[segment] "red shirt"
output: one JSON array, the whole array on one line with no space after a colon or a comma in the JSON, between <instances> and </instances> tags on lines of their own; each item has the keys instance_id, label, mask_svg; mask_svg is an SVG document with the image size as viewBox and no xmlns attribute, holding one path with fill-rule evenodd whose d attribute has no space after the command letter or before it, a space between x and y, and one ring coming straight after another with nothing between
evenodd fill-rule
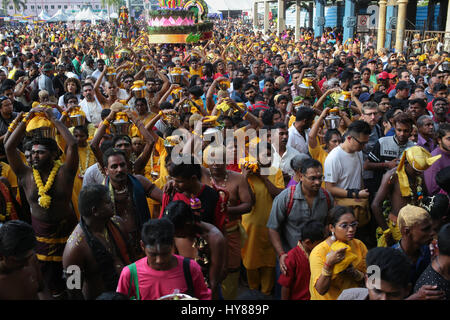
<instances>
[{"instance_id":1,"label":"red shirt","mask_svg":"<svg viewBox=\"0 0 450 320\"><path fill-rule=\"evenodd\" d=\"M194 196L201 201L201 206L200 213L202 221L215 225L221 231L225 221L225 216L221 213L220 208L220 201L218 192L214 189L206 185L203 185L199 193ZM165 208L171 201L175 201L179 200L183 201L188 205L190 205L190 199L182 193L176 192L171 200L168 194L164 193L161 205L161 209L159 218L163 217Z\"/></svg>"},{"instance_id":2,"label":"red shirt","mask_svg":"<svg viewBox=\"0 0 450 320\"><path fill-rule=\"evenodd\" d=\"M281 286L286 287L290 289L290 300L310 300L311 297L309 289L310 279L311 274L309 264L308 258L302 248L301 249L298 245L289 251L285 260L287 271L286 276L281 272L278 282Z\"/></svg>"},{"instance_id":3,"label":"red shirt","mask_svg":"<svg viewBox=\"0 0 450 320\"><path fill-rule=\"evenodd\" d=\"M265 58L264 57L263 61L270 66L273 66L269 59Z\"/></svg>"}]
</instances>

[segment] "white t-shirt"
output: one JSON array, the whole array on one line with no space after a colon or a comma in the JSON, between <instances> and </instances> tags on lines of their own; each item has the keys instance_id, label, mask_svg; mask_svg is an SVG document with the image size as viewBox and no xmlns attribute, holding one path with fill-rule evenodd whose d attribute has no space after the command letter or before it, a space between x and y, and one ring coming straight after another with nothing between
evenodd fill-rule
<instances>
[{"instance_id":1,"label":"white t-shirt","mask_svg":"<svg viewBox=\"0 0 450 320\"><path fill-rule=\"evenodd\" d=\"M103 184L103 182L105 178L101 172L99 168L99 167L98 163L95 163L95 164L89 167L86 171L83 178L83 182L82 186L90 185L95 184Z\"/></svg>"},{"instance_id":2,"label":"white t-shirt","mask_svg":"<svg viewBox=\"0 0 450 320\"><path fill-rule=\"evenodd\" d=\"M287 146L291 147L295 149L301 153L308 154L308 137L309 129L305 131L305 137L302 136L295 127L293 123L290 128L288 130L289 137L288 138Z\"/></svg>"},{"instance_id":3,"label":"white t-shirt","mask_svg":"<svg viewBox=\"0 0 450 320\"><path fill-rule=\"evenodd\" d=\"M363 155L361 151L353 153L348 153L343 150L341 146L338 146L329 153L325 161L324 168L325 182L335 183L337 187L344 189L361 189L362 187Z\"/></svg>"}]
</instances>

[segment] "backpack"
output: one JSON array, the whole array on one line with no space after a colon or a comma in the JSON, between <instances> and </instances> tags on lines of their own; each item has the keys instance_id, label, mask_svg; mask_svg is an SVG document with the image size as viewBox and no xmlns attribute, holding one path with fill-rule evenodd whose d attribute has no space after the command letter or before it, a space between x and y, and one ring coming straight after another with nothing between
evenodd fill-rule
<instances>
[{"instance_id":1,"label":"backpack","mask_svg":"<svg viewBox=\"0 0 450 320\"><path fill-rule=\"evenodd\" d=\"M129 294L130 300L141 300L140 296L138 278L137 272L136 263L133 263L127 266L128 267L130 271L130 281ZM191 259L185 257L183 260L183 269L184 275L188 289L186 294L190 295L190 296L194 297L194 290L192 276L190 270L190 261ZM134 285L135 289L135 296L130 296L130 292L133 285Z\"/></svg>"},{"instance_id":2,"label":"backpack","mask_svg":"<svg viewBox=\"0 0 450 320\"><path fill-rule=\"evenodd\" d=\"M287 210L287 217L288 217L290 213L293 206L294 197L294 193L296 188L296 185L290 187L290 193L288 205ZM328 208L329 211L331 207L331 200L329 194L327 190L321 187L321 189L324 193L326 197Z\"/></svg>"}]
</instances>

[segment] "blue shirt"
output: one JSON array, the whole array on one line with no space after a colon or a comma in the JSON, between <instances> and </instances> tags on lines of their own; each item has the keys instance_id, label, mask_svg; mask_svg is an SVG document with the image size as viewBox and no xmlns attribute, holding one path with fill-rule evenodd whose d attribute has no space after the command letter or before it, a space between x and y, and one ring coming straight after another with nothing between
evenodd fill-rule
<instances>
[{"instance_id":1,"label":"blue shirt","mask_svg":"<svg viewBox=\"0 0 450 320\"><path fill-rule=\"evenodd\" d=\"M205 111L209 111L207 110L206 99L206 94L203 94L201 97ZM213 100L215 105L217 102L217 95L213 95Z\"/></svg>"},{"instance_id":2,"label":"blue shirt","mask_svg":"<svg viewBox=\"0 0 450 320\"><path fill-rule=\"evenodd\" d=\"M393 136L395 135L395 131L394 127L390 127L392 128L390 129L389 130L386 134L385 136Z\"/></svg>"},{"instance_id":3,"label":"blue shirt","mask_svg":"<svg viewBox=\"0 0 450 320\"><path fill-rule=\"evenodd\" d=\"M423 272L428 266L431 262L431 254L428 245L425 245L420 248L420 254L415 264L412 264L411 269L411 283L414 285L420 276ZM404 253L404 252L400 245L401 239L399 242L392 246L392 248L397 249ZM411 260L410 263L412 263Z\"/></svg>"},{"instance_id":4,"label":"blue shirt","mask_svg":"<svg viewBox=\"0 0 450 320\"><path fill-rule=\"evenodd\" d=\"M231 99L238 103L243 103L245 102L243 98L241 97L237 91L233 91L230 96Z\"/></svg>"}]
</instances>

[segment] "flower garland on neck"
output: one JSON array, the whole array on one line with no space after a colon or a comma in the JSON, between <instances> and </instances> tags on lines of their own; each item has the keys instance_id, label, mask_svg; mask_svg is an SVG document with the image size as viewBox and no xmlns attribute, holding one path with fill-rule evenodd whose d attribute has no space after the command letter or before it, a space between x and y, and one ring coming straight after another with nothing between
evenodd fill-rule
<instances>
[{"instance_id":1,"label":"flower garland on neck","mask_svg":"<svg viewBox=\"0 0 450 320\"><path fill-rule=\"evenodd\" d=\"M89 166L90 159L90 155L91 149L89 145L87 146L86 157L85 163L85 167L83 170L81 163L81 158L79 161L79 173L78 177L82 179L83 179L84 175L87 170Z\"/></svg>"},{"instance_id":2,"label":"flower garland on neck","mask_svg":"<svg viewBox=\"0 0 450 320\"><path fill-rule=\"evenodd\" d=\"M411 194L410 196L412 201L414 205L420 206L422 205L423 195L422 183L422 179L421 177L417 177L415 180L414 186L416 190L416 194L415 195L411 187Z\"/></svg>"},{"instance_id":3,"label":"flower garland on neck","mask_svg":"<svg viewBox=\"0 0 450 320\"><path fill-rule=\"evenodd\" d=\"M54 165L52 169L45 185L44 187L44 185L40 175L39 171L33 168L33 174L36 185L38 188L38 193L40 197L38 198L38 202L41 207L47 209L50 207L51 201L51 197L45 193L49 191L53 184L57 173L62 164L63 163L59 160L55 161L54 160Z\"/></svg>"}]
</instances>

